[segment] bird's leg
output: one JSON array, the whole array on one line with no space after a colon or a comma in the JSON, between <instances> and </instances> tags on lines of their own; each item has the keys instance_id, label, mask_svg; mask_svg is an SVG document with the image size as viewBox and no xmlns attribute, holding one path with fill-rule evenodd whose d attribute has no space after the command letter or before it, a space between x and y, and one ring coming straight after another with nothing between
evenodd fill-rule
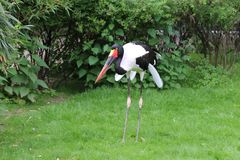
<instances>
[{"instance_id":1,"label":"bird's leg","mask_svg":"<svg viewBox=\"0 0 240 160\"><path fill-rule=\"evenodd\" d=\"M140 125L141 115L141 111L143 103L142 94L143 82L144 72L143 72L141 73L140 74L140 95L139 104L138 119L138 124L136 132L136 142L138 142L139 133Z\"/></svg>"},{"instance_id":2,"label":"bird's leg","mask_svg":"<svg viewBox=\"0 0 240 160\"><path fill-rule=\"evenodd\" d=\"M142 94L142 89L143 83L141 80L140 91L140 95L139 104L138 119L138 124L136 132L136 142L138 142L138 138L140 126L141 115L141 111L143 103Z\"/></svg>"},{"instance_id":3,"label":"bird's leg","mask_svg":"<svg viewBox=\"0 0 240 160\"><path fill-rule=\"evenodd\" d=\"M124 126L123 133L123 137L122 142L125 143L126 141L126 132L128 120L128 115L131 103L130 92L130 80L128 77L128 90L127 105L126 114Z\"/></svg>"}]
</instances>

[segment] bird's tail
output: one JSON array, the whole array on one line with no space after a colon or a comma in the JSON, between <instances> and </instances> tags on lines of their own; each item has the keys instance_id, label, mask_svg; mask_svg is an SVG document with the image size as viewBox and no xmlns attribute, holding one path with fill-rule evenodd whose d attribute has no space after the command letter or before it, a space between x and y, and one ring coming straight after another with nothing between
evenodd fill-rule
<instances>
[{"instance_id":1,"label":"bird's tail","mask_svg":"<svg viewBox=\"0 0 240 160\"><path fill-rule=\"evenodd\" d=\"M163 82L160 76L155 68L152 64L149 64L148 66L148 70L149 70L152 76L154 81L159 88L162 88L163 86Z\"/></svg>"}]
</instances>

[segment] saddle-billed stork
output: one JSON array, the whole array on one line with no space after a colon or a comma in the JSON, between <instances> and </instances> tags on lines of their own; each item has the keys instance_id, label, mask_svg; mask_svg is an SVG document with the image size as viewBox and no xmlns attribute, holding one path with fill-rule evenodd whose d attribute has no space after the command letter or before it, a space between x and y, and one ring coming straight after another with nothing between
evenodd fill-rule
<instances>
[{"instance_id":1,"label":"saddle-billed stork","mask_svg":"<svg viewBox=\"0 0 240 160\"><path fill-rule=\"evenodd\" d=\"M106 62L104 66L98 76L95 82L96 83L101 79L113 63L115 63L115 80L118 81L126 74L128 81L128 90L127 105L126 114L123 132L123 137L122 142L125 143L126 139L126 131L128 120L128 114L130 107L131 103L130 92L130 80L134 80L136 73L140 73L140 96L139 103L138 120L138 124L136 132L136 143L138 140L138 136L140 127L141 111L143 103L142 92L144 75L146 70L149 70L157 87L162 88L163 86L163 82L154 66L156 63L157 59L157 55L150 47L145 44L141 42L131 42L122 46L117 44L114 44Z\"/></svg>"}]
</instances>

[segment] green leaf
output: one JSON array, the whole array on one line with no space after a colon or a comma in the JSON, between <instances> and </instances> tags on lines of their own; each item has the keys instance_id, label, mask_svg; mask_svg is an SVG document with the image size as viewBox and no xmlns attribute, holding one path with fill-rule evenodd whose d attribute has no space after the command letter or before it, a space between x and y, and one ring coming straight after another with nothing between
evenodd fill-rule
<instances>
[{"instance_id":1,"label":"green leaf","mask_svg":"<svg viewBox=\"0 0 240 160\"><path fill-rule=\"evenodd\" d=\"M31 101L31 102L35 102L36 100L35 99L35 95L33 94L28 94L27 97L27 99Z\"/></svg>"},{"instance_id":2,"label":"green leaf","mask_svg":"<svg viewBox=\"0 0 240 160\"><path fill-rule=\"evenodd\" d=\"M122 29L118 29L115 31L116 35L123 36L124 36L124 31Z\"/></svg>"},{"instance_id":3,"label":"green leaf","mask_svg":"<svg viewBox=\"0 0 240 160\"><path fill-rule=\"evenodd\" d=\"M84 42L83 47L83 51L85 51L91 48L93 43L95 42L92 40L88 42Z\"/></svg>"},{"instance_id":4,"label":"green leaf","mask_svg":"<svg viewBox=\"0 0 240 160\"><path fill-rule=\"evenodd\" d=\"M7 79L3 78L5 77L0 76L0 82L4 82L3 81L7 82Z\"/></svg>"},{"instance_id":5,"label":"green leaf","mask_svg":"<svg viewBox=\"0 0 240 160\"><path fill-rule=\"evenodd\" d=\"M107 81L111 83L114 83L115 81L113 76L109 76L108 78L107 76Z\"/></svg>"},{"instance_id":6,"label":"green leaf","mask_svg":"<svg viewBox=\"0 0 240 160\"><path fill-rule=\"evenodd\" d=\"M79 78L82 78L85 74L86 76L87 71L85 69L81 68L78 73Z\"/></svg>"},{"instance_id":7,"label":"green leaf","mask_svg":"<svg viewBox=\"0 0 240 160\"><path fill-rule=\"evenodd\" d=\"M19 91L20 95L21 99L22 98L29 94L30 93L30 89L25 87L20 87Z\"/></svg>"},{"instance_id":8,"label":"green leaf","mask_svg":"<svg viewBox=\"0 0 240 160\"><path fill-rule=\"evenodd\" d=\"M14 86L13 91L18 97L20 95L20 91L21 87L15 87Z\"/></svg>"},{"instance_id":9,"label":"green leaf","mask_svg":"<svg viewBox=\"0 0 240 160\"><path fill-rule=\"evenodd\" d=\"M88 59L88 61L89 65L93 65L97 63L99 61L98 57L90 56Z\"/></svg>"},{"instance_id":10,"label":"green leaf","mask_svg":"<svg viewBox=\"0 0 240 160\"><path fill-rule=\"evenodd\" d=\"M86 79L87 82L91 81L95 81L95 77L96 78L94 75L90 74L87 75L87 81Z\"/></svg>"},{"instance_id":11,"label":"green leaf","mask_svg":"<svg viewBox=\"0 0 240 160\"><path fill-rule=\"evenodd\" d=\"M147 30L148 34L153 38L156 38L156 30L152 28L151 28Z\"/></svg>"},{"instance_id":12,"label":"green leaf","mask_svg":"<svg viewBox=\"0 0 240 160\"><path fill-rule=\"evenodd\" d=\"M78 69L83 63L83 60L81 59L80 58L77 62Z\"/></svg>"},{"instance_id":13,"label":"green leaf","mask_svg":"<svg viewBox=\"0 0 240 160\"><path fill-rule=\"evenodd\" d=\"M150 38L148 42L150 46L151 45L152 46L158 44L159 42L160 41L156 38Z\"/></svg>"},{"instance_id":14,"label":"green leaf","mask_svg":"<svg viewBox=\"0 0 240 160\"><path fill-rule=\"evenodd\" d=\"M108 40L111 42L113 42L114 39L113 36L109 35L111 36L108 36Z\"/></svg>"},{"instance_id":15,"label":"green leaf","mask_svg":"<svg viewBox=\"0 0 240 160\"><path fill-rule=\"evenodd\" d=\"M101 52L101 49L97 47L95 47L90 50L95 54L97 54Z\"/></svg>"},{"instance_id":16,"label":"green leaf","mask_svg":"<svg viewBox=\"0 0 240 160\"><path fill-rule=\"evenodd\" d=\"M104 44L103 51L104 52L110 51L111 47L107 44L105 46Z\"/></svg>"},{"instance_id":17,"label":"green leaf","mask_svg":"<svg viewBox=\"0 0 240 160\"><path fill-rule=\"evenodd\" d=\"M40 71L40 66L32 65L31 64L31 68L32 72L37 73Z\"/></svg>"},{"instance_id":18,"label":"green leaf","mask_svg":"<svg viewBox=\"0 0 240 160\"><path fill-rule=\"evenodd\" d=\"M97 75L99 74L99 68L94 68L90 70L90 73L94 73L92 74Z\"/></svg>"},{"instance_id":19,"label":"green leaf","mask_svg":"<svg viewBox=\"0 0 240 160\"><path fill-rule=\"evenodd\" d=\"M170 38L168 36L164 36L163 39L163 40L166 44L167 46L170 42Z\"/></svg>"},{"instance_id":20,"label":"green leaf","mask_svg":"<svg viewBox=\"0 0 240 160\"><path fill-rule=\"evenodd\" d=\"M38 55L32 55L32 57L38 65L46 68L49 68L45 62L45 61L41 59Z\"/></svg>"},{"instance_id":21,"label":"green leaf","mask_svg":"<svg viewBox=\"0 0 240 160\"><path fill-rule=\"evenodd\" d=\"M24 65L26 66L26 64L27 66L29 62L24 58L21 58L19 62L19 64Z\"/></svg>"},{"instance_id":22,"label":"green leaf","mask_svg":"<svg viewBox=\"0 0 240 160\"><path fill-rule=\"evenodd\" d=\"M158 15L154 17L155 21L159 22L161 18L161 17L162 16Z\"/></svg>"},{"instance_id":23,"label":"green leaf","mask_svg":"<svg viewBox=\"0 0 240 160\"><path fill-rule=\"evenodd\" d=\"M12 95L13 93L13 88L9 86L5 86L4 89L8 94Z\"/></svg>"},{"instance_id":24,"label":"green leaf","mask_svg":"<svg viewBox=\"0 0 240 160\"><path fill-rule=\"evenodd\" d=\"M113 30L114 26L114 24L110 24L109 27L110 30Z\"/></svg>"},{"instance_id":25,"label":"green leaf","mask_svg":"<svg viewBox=\"0 0 240 160\"><path fill-rule=\"evenodd\" d=\"M4 94L0 92L0 99L1 99L5 98Z\"/></svg>"},{"instance_id":26,"label":"green leaf","mask_svg":"<svg viewBox=\"0 0 240 160\"><path fill-rule=\"evenodd\" d=\"M170 35L174 35L173 29L172 26L168 26L167 29L167 30Z\"/></svg>"},{"instance_id":27,"label":"green leaf","mask_svg":"<svg viewBox=\"0 0 240 160\"><path fill-rule=\"evenodd\" d=\"M38 79L37 82L38 85L44 88L48 89L48 87L46 83L42 80Z\"/></svg>"},{"instance_id":28,"label":"green leaf","mask_svg":"<svg viewBox=\"0 0 240 160\"><path fill-rule=\"evenodd\" d=\"M18 74L14 76L11 78L12 83L17 84L24 84L28 83L28 80L26 76L22 74Z\"/></svg>"},{"instance_id":29,"label":"green leaf","mask_svg":"<svg viewBox=\"0 0 240 160\"><path fill-rule=\"evenodd\" d=\"M17 72L15 68L10 68L6 71L9 73L14 76L15 74L16 76Z\"/></svg>"},{"instance_id":30,"label":"green leaf","mask_svg":"<svg viewBox=\"0 0 240 160\"><path fill-rule=\"evenodd\" d=\"M20 67L20 69L24 74L30 78L33 83L35 83L37 80L38 79L36 74L32 72L29 68L25 67Z\"/></svg>"}]
</instances>

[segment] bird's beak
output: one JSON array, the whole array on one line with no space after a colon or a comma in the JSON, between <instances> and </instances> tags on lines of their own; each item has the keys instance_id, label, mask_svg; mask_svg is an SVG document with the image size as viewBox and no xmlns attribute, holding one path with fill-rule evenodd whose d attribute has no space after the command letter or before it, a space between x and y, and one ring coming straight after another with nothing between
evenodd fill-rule
<instances>
[{"instance_id":1,"label":"bird's beak","mask_svg":"<svg viewBox=\"0 0 240 160\"><path fill-rule=\"evenodd\" d=\"M110 67L113 62L113 61L117 58L113 56L109 56L106 62L105 63L105 64L98 76L95 82L96 84L101 78L102 80L102 78Z\"/></svg>"}]
</instances>

